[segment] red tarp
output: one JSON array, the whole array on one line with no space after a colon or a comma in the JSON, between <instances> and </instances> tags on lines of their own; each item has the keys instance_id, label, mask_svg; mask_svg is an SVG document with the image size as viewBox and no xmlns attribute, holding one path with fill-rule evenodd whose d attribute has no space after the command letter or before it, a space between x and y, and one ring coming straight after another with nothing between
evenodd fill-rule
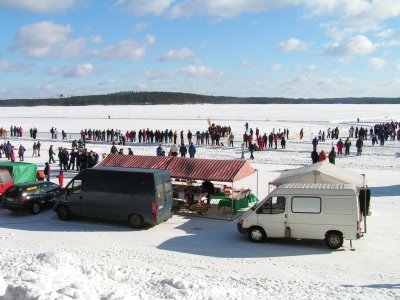
<instances>
[{"instance_id":1,"label":"red tarp","mask_svg":"<svg viewBox=\"0 0 400 300\"><path fill-rule=\"evenodd\" d=\"M242 160L228 160L196 159L177 157L168 157L146 156L134 155L110 154L97 166L123 167L132 168L159 169L169 170L172 178L175 178L191 180L207 180L225 182L233 182L244 178L252 174L257 171L247 162Z\"/></svg>"}]
</instances>

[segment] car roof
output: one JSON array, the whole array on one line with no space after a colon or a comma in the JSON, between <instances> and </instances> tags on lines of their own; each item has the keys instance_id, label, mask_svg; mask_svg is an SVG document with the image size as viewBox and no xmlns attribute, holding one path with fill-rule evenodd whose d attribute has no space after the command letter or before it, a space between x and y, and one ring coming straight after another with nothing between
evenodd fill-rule
<instances>
[{"instance_id":1,"label":"car roof","mask_svg":"<svg viewBox=\"0 0 400 300\"><path fill-rule=\"evenodd\" d=\"M53 185L58 186L58 185L52 182L42 181L34 181L30 182L27 182L13 185L15 186L13 187L19 188L23 188L35 186L40 186L45 184L49 184Z\"/></svg>"}]
</instances>

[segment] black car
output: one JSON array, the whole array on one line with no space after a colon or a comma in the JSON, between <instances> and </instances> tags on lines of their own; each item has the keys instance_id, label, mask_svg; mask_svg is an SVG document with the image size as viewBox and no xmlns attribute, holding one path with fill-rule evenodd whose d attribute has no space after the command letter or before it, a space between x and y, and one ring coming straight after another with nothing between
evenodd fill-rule
<instances>
[{"instance_id":1,"label":"black car","mask_svg":"<svg viewBox=\"0 0 400 300\"><path fill-rule=\"evenodd\" d=\"M25 183L17 184L7 189L3 195L1 207L5 209L9 209L11 211L26 210L30 211L34 215L38 214L41 210L47 208L51 208L54 204L58 196L62 195L63 189L58 185L54 183L45 181L37 181L33 182L29 182Z\"/></svg>"}]
</instances>

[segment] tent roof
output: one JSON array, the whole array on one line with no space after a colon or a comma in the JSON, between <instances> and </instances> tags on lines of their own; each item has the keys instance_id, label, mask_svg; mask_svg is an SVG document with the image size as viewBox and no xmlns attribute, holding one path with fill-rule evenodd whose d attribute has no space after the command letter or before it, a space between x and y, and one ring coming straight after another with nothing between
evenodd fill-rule
<instances>
[{"instance_id":1,"label":"tent roof","mask_svg":"<svg viewBox=\"0 0 400 300\"><path fill-rule=\"evenodd\" d=\"M344 168L337 166L326 161L322 161L314 164L305 166L300 168L290 170L282 172L281 174L270 183L274 185L281 185L287 183L351 183L359 188L364 186L364 176L350 171Z\"/></svg>"},{"instance_id":2,"label":"tent roof","mask_svg":"<svg viewBox=\"0 0 400 300\"><path fill-rule=\"evenodd\" d=\"M120 167L131 168L154 169L160 169L165 170L171 157L148 156L134 155L110 154L96 166Z\"/></svg>"},{"instance_id":3,"label":"tent roof","mask_svg":"<svg viewBox=\"0 0 400 300\"><path fill-rule=\"evenodd\" d=\"M256 172L256 171L248 162L241 160L225 160L197 159L177 157L168 157L146 156L135 155L110 154L102 161L97 166L127 167L132 168L162 169L170 171L172 179L173 178L192 180L207 180L225 182L233 182L244 178Z\"/></svg>"}]
</instances>

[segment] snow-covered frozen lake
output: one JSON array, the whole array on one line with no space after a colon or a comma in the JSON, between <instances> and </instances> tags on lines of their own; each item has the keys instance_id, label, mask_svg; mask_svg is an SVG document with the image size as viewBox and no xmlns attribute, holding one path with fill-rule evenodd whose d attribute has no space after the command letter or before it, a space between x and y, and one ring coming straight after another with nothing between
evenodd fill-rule
<instances>
[{"instance_id":1,"label":"snow-covered frozen lake","mask_svg":"<svg viewBox=\"0 0 400 300\"><path fill-rule=\"evenodd\" d=\"M352 243L356 251L351 251L348 242L336 252L326 248L322 241L291 241L275 240L261 244L251 243L236 231L236 221L225 221L193 217L175 216L163 224L144 230L133 230L125 225L86 220L59 221L53 211L46 211L36 216L0 210L0 294L2 299L219 299L400 299L400 265L398 261L400 240L398 212L400 208L400 142L388 141L384 147L374 146L367 139L362 156L356 156L354 145L349 156L336 158L336 164L358 173L366 174L368 183L372 190L372 214L368 219L367 235L363 238ZM252 165L259 170L260 198L267 194L267 183L279 175L282 170L296 168L310 163L311 139L320 130L338 127L342 138L346 136L351 125L369 127L381 122L400 121L400 105L173 105L169 106L117 106L1 108L0 127L22 126L26 133L32 126L38 128L38 137L42 144L42 157L31 158L33 140L28 137L8 139L17 147L22 144L27 148L26 161L36 163L41 170L48 157L46 152L50 145L70 147L72 141L50 140L49 129L55 127L74 136L82 129L103 129L138 130L142 128L202 131L208 127L207 118L216 124L230 126L235 134L235 147L198 146L196 156L201 158L240 159L240 143L246 121L254 131L257 126L263 134L288 128L290 133L286 148L256 152ZM132 147L134 154L155 155L157 144L127 144L124 148ZM101 153L110 153L110 143L97 142L87 144L88 149ZM317 147L328 152L332 146L332 140L326 140ZM254 176L243 183L254 187ZM302 127L306 134L301 141L298 134ZM52 181L56 182L56 168L53 164ZM66 172L67 181L77 172ZM172 145L164 144L166 150Z\"/></svg>"}]
</instances>

